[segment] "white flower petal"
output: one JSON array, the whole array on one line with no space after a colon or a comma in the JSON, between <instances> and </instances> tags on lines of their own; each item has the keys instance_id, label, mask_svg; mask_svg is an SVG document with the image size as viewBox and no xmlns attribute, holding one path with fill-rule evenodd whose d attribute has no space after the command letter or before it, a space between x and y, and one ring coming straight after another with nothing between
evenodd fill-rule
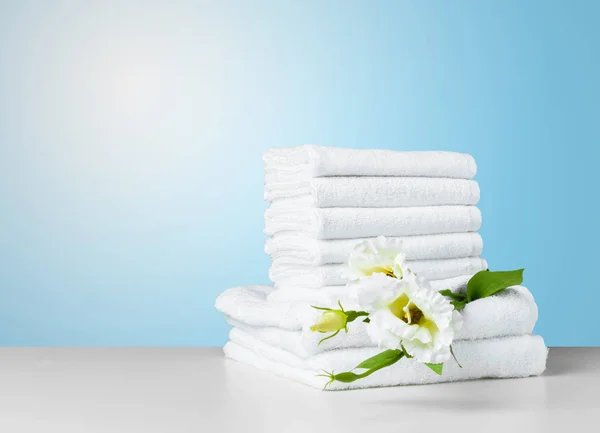
<instances>
[{"instance_id":1,"label":"white flower petal","mask_svg":"<svg viewBox=\"0 0 600 433\"><path fill-rule=\"evenodd\" d=\"M383 348L397 348L404 347L411 356L422 362L440 363L446 361L450 356L450 347L456 332L462 324L462 316L454 310L449 300L430 288L425 281L408 272L402 279L393 278L381 273L374 273L370 276L364 277L352 284L358 300L359 307L370 313L370 322L367 327L368 333L373 342Z\"/></svg>"},{"instance_id":2,"label":"white flower petal","mask_svg":"<svg viewBox=\"0 0 600 433\"><path fill-rule=\"evenodd\" d=\"M429 329L423 327L419 327L418 325L411 326L417 329L413 337L415 340L419 340L422 343L429 343L433 341L433 338Z\"/></svg>"},{"instance_id":3,"label":"white flower petal","mask_svg":"<svg viewBox=\"0 0 600 433\"><path fill-rule=\"evenodd\" d=\"M364 241L356 245L350 255L348 261L344 274L351 281L370 276L376 273L380 273L398 278L402 278L408 272L405 268L406 257L402 252L402 242L398 239L387 239L383 237Z\"/></svg>"}]
</instances>

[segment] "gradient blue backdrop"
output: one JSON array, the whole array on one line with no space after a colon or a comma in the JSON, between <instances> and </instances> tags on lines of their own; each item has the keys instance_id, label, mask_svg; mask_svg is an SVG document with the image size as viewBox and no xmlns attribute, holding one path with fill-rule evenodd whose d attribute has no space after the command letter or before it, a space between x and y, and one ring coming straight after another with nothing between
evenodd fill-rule
<instances>
[{"instance_id":1,"label":"gradient blue backdrop","mask_svg":"<svg viewBox=\"0 0 600 433\"><path fill-rule=\"evenodd\" d=\"M485 256L493 269L526 268L526 280L541 307L537 330L550 345L600 345L598 268L599 220L597 182L600 139L600 2L509 1L371 2L365 1L253 2L47 1L1 2L0 9L0 345L222 345L228 328L213 307L216 296L231 285L267 282L268 258L263 252L262 152L270 147L312 143L347 147L451 150L472 153L478 162Z\"/></svg>"}]
</instances>

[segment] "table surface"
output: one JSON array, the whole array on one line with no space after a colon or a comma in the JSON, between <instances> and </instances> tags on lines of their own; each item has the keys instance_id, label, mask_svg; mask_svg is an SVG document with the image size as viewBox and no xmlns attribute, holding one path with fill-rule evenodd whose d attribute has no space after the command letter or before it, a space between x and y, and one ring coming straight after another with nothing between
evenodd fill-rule
<instances>
[{"instance_id":1,"label":"table surface","mask_svg":"<svg viewBox=\"0 0 600 433\"><path fill-rule=\"evenodd\" d=\"M221 348L0 348L0 432L122 433L187 432L328 432L389 431L453 432L562 431L566 428L593 427L590 431L599 431L597 416L600 411L600 348L553 348L550 352L547 371L543 376L524 379L483 380L457 383L333 392L322 392L223 358Z\"/></svg>"}]
</instances>

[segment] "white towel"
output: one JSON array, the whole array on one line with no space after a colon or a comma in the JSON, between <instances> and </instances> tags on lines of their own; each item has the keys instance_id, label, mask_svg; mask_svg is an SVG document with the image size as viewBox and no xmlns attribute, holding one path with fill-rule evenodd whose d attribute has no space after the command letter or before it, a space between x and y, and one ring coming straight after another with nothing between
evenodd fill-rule
<instances>
[{"instance_id":1,"label":"white towel","mask_svg":"<svg viewBox=\"0 0 600 433\"><path fill-rule=\"evenodd\" d=\"M481 224L481 214L478 208L474 206L433 206L429 207L383 208L310 208L292 210L288 209L269 208L265 213L265 234L272 235L281 232L296 232L319 239L338 239L359 238L381 236L398 236L470 232L478 231Z\"/></svg>"},{"instance_id":2,"label":"white towel","mask_svg":"<svg viewBox=\"0 0 600 433\"><path fill-rule=\"evenodd\" d=\"M264 196L265 200L283 204L289 207L309 206L326 208L331 207L398 207L448 205L476 205L481 195L477 181L462 179L414 177L337 177L315 178L308 182L266 183Z\"/></svg>"},{"instance_id":3,"label":"white towel","mask_svg":"<svg viewBox=\"0 0 600 433\"><path fill-rule=\"evenodd\" d=\"M296 287L278 288L269 292L267 299L273 302L300 302L309 303L315 305L324 305L331 302L331 300L340 300L343 302L351 299L352 294L346 285L338 285L336 286L325 286L313 289L309 289L301 287ZM455 277L438 280L429 280L430 287L436 291L448 289L454 292L464 291L468 282L473 275L469 274Z\"/></svg>"},{"instance_id":4,"label":"white towel","mask_svg":"<svg viewBox=\"0 0 600 433\"><path fill-rule=\"evenodd\" d=\"M316 344L324 335L311 332L307 327L315 321L320 313L305 302L289 303L281 303L267 300L267 296L274 290L271 286L247 286L228 289L219 296L216 303L216 308L227 316L236 326L254 329L263 338L272 343L277 341L301 356L332 348L371 345L364 328L368 325L358 321L351 323L348 334L340 333L336 338L323 342L320 346ZM457 339L473 339L512 335L520 335L532 332L538 316L538 310L532 295L524 286L514 286L497 295L469 303L462 311L464 323L457 335ZM336 308L337 299L333 298L318 305ZM347 309L358 308L348 300L343 306ZM290 334L278 332L282 330L297 331ZM290 348L296 347L297 351Z\"/></svg>"},{"instance_id":5,"label":"white towel","mask_svg":"<svg viewBox=\"0 0 600 433\"><path fill-rule=\"evenodd\" d=\"M279 234L267 239L265 247L265 252L270 255L272 260L280 263L317 266L317 265L346 262L355 245L366 239L345 239L319 240L296 234ZM402 241L403 251L409 260L444 259L475 256L480 256L483 248L483 242L481 236L477 233L471 232L416 236L408 236L397 238Z\"/></svg>"},{"instance_id":6,"label":"white towel","mask_svg":"<svg viewBox=\"0 0 600 433\"><path fill-rule=\"evenodd\" d=\"M476 165L472 156L453 152L433 151L404 151L382 150L352 149L319 146L313 145L302 145L302 146L272 149L264 153L263 158L265 165L265 182L281 182L309 180L314 177L341 176L397 176L462 178L469 179L473 178L476 172Z\"/></svg>"},{"instance_id":7,"label":"white towel","mask_svg":"<svg viewBox=\"0 0 600 433\"><path fill-rule=\"evenodd\" d=\"M278 327L291 330L299 330L314 318L314 310L307 303L276 303L267 301L267 296L274 290L274 286L258 285L251 285L247 286L238 286L226 290L217 297L215 305L217 310L236 320L253 326Z\"/></svg>"},{"instance_id":8,"label":"white towel","mask_svg":"<svg viewBox=\"0 0 600 433\"><path fill-rule=\"evenodd\" d=\"M453 342L454 352L463 369L452 360L445 362L442 375L438 375L421 363L413 359L402 359L390 367L378 371L367 377L351 383L334 382L326 389L335 390L387 386L435 383L484 378L512 378L533 376L542 374L546 367L547 349L541 336L525 335L522 336L458 341ZM241 330L233 328L230 334L230 341L224 346L224 352L227 357L295 381L320 389L328 382L328 378L316 376L324 371L335 372L351 371L357 364L383 351L377 348L355 348L329 351L306 358L301 358L289 352L263 343Z\"/></svg>"},{"instance_id":9,"label":"white towel","mask_svg":"<svg viewBox=\"0 0 600 433\"><path fill-rule=\"evenodd\" d=\"M456 340L469 340L530 334L533 330L538 316L538 309L529 291L523 287L517 286L507 290L496 297L487 298L468 304L462 312L464 320L464 325L456 336ZM235 327L244 331L264 343L284 349L300 357L304 358L327 350L354 347L370 347L374 346L366 332L366 324L359 321L349 324L349 333L340 333L336 338L327 340L318 345L324 334L312 332L304 326L302 330L292 330L271 326L254 326L229 316L225 316L228 323Z\"/></svg>"},{"instance_id":10,"label":"white towel","mask_svg":"<svg viewBox=\"0 0 600 433\"><path fill-rule=\"evenodd\" d=\"M317 266L291 265L276 261L272 263L269 272L270 279L275 283L276 288L298 287L312 289L327 286L345 285L348 281L345 276L346 268L344 264L329 264ZM487 262L479 257L463 257L465 258L430 260L407 261L407 267L420 276L429 280L437 280L475 273L487 269Z\"/></svg>"}]
</instances>

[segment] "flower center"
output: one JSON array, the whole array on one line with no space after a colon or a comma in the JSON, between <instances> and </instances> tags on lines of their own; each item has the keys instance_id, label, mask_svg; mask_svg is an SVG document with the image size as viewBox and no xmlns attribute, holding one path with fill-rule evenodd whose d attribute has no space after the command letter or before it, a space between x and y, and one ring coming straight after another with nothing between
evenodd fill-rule
<instances>
[{"instance_id":1,"label":"flower center","mask_svg":"<svg viewBox=\"0 0 600 433\"><path fill-rule=\"evenodd\" d=\"M416 305L411 303L405 309L404 317L400 319L409 324L419 324L424 317L423 313Z\"/></svg>"},{"instance_id":2,"label":"flower center","mask_svg":"<svg viewBox=\"0 0 600 433\"><path fill-rule=\"evenodd\" d=\"M387 268L378 266L371 268L371 275L374 273L382 273L386 275L387 276L395 278L395 276L393 271L391 268Z\"/></svg>"},{"instance_id":3,"label":"flower center","mask_svg":"<svg viewBox=\"0 0 600 433\"><path fill-rule=\"evenodd\" d=\"M402 294L388 306L389 310L399 319L403 321L408 324L420 324L421 320L426 321L424 314L417 305L416 305L410 300L406 294Z\"/></svg>"}]
</instances>

